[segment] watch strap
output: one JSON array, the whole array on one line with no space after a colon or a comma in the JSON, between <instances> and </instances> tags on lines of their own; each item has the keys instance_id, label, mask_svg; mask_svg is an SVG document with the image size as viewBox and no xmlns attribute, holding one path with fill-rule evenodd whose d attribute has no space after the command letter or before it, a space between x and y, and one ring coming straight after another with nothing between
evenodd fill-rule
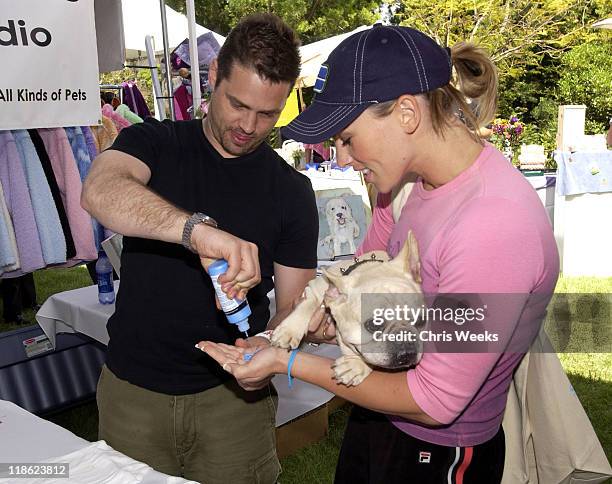
<instances>
[{"instance_id":1,"label":"watch strap","mask_svg":"<svg viewBox=\"0 0 612 484\"><path fill-rule=\"evenodd\" d=\"M218 226L217 222L212 218L200 212L196 212L189 217L185 223L183 230L181 242L184 247L192 252L196 252L193 247L191 243L191 236L194 228L197 224L204 223L213 227L217 228Z\"/></svg>"}]
</instances>

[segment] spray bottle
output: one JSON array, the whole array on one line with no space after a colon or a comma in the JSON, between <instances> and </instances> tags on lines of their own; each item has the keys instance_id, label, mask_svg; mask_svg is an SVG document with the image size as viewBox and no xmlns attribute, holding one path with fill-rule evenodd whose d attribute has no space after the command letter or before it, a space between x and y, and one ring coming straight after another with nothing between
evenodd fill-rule
<instances>
[{"instance_id":1,"label":"spray bottle","mask_svg":"<svg viewBox=\"0 0 612 484\"><path fill-rule=\"evenodd\" d=\"M251 314L251 310L247 300L231 299L224 293L218 280L219 276L227 272L228 264L226 260L222 259L218 259L209 266L207 271L212 281L217 297L224 312L229 322L238 326L239 331L243 332L249 338L248 331L250 327L248 322L248 318Z\"/></svg>"}]
</instances>

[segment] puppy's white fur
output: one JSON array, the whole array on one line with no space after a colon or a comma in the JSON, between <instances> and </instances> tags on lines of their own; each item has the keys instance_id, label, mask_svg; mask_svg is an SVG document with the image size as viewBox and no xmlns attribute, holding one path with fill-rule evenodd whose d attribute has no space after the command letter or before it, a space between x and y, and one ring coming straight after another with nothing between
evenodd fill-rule
<instances>
[{"instance_id":1,"label":"puppy's white fur","mask_svg":"<svg viewBox=\"0 0 612 484\"><path fill-rule=\"evenodd\" d=\"M284 348L297 348L308 331L309 320L323 302L329 309L336 322L336 337L343 356L337 359L334 366L336 380L346 385L358 385L373 371L370 365L385 368L398 368L398 361L408 361L408 366L416 363L420 358L420 345L408 348L408 359L380 351L380 346L375 347L374 351L370 351L372 341L367 339L369 333L363 329L367 321L362 321L361 300L362 294L382 294L411 293L422 299L420 284L420 266L416 239L410 231L404 246L398 255L391 261L385 252L372 252L363 255L360 260L369 260L373 255L378 259L386 262L364 262L355 267L346 276L341 271L354 263L350 261L341 261L324 270L323 276L310 281L305 290L305 297L289 316L277 327L272 336L272 345ZM397 351L398 345L389 347L390 351ZM408 325L406 330L415 330Z\"/></svg>"}]
</instances>

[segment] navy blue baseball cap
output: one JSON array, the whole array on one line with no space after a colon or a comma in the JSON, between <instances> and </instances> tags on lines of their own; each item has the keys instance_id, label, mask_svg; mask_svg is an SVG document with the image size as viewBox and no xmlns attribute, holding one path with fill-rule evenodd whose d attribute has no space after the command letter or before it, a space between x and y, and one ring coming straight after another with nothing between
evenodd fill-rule
<instances>
[{"instance_id":1,"label":"navy blue baseball cap","mask_svg":"<svg viewBox=\"0 0 612 484\"><path fill-rule=\"evenodd\" d=\"M336 135L349 125L366 109L373 104L393 100L404 94L418 94L428 92L448 84L451 80L452 66L449 50L442 47L425 34L412 28L377 24L373 27L350 36L336 47L321 67L314 87L315 95L312 104L281 130L283 137L307 143L318 143Z\"/></svg>"}]
</instances>

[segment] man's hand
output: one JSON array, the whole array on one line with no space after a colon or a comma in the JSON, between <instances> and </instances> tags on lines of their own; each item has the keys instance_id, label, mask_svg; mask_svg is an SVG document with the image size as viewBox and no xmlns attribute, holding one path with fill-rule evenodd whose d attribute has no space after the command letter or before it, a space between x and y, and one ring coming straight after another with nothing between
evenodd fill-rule
<instances>
[{"instance_id":1,"label":"man's hand","mask_svg":"<svg viewBox=\"0 0 612 484\"><path fill-rule=\"evenodd\" d=\"M218 278L223 290L229 298L244 299L248 290L258 284L261 279L257 246L251 242L245 241L228 233L205 224L199 224L194 227L191 239L192 246L200 256L201 262L205 269L215 259L224 258L228 263L229 267L227 272Z\"/></svg>"},{"instance_id":2,"label":"man's hand","mask_svg":"<svg viewBox=\"0 0 612 484\"><path fill-rule=\"evenodd\" d=\"M254 336L247 339L239 338L235 340L235 346L244 349L248 352L252 352L270 346L270 341L264 337L258 336Z\"/></svg>"},{"instance_id":3,"label":"man's hand","mask_svg":"<svg viewBox=\"0 0 612 484\"><path fill-rule=\"evenodd\" d=\"M250 391L260 389L266 386L275 373L281 373L285 371L287 364L286 360L288 352L284 350L268 346L261 349L254 355L250 361L245 361L244 358L245 349L239 347L218 343L214 343L206 341L202 341L196 346L218 362L224 370L232 374L236 379L239 385L246 390Z\"/></svg>"},{"instance_id":4,"label":"man's hand","mask_svg":"<svg viewBox=\"0 0 612 484\"><path fill-rule=\"evenodd\" d=\"M270 346L270 341L263 337L255 336L247 339L239 338L235 341L235 346L244 350L244 352L253 355L257 352ZM248 390L254 390L264 388L272 381L273 374L258 381L254 379L251 379L248 384L246 382L242 382L237 378L239 384L244 388Z\"/></svg>"}]
</instances>

